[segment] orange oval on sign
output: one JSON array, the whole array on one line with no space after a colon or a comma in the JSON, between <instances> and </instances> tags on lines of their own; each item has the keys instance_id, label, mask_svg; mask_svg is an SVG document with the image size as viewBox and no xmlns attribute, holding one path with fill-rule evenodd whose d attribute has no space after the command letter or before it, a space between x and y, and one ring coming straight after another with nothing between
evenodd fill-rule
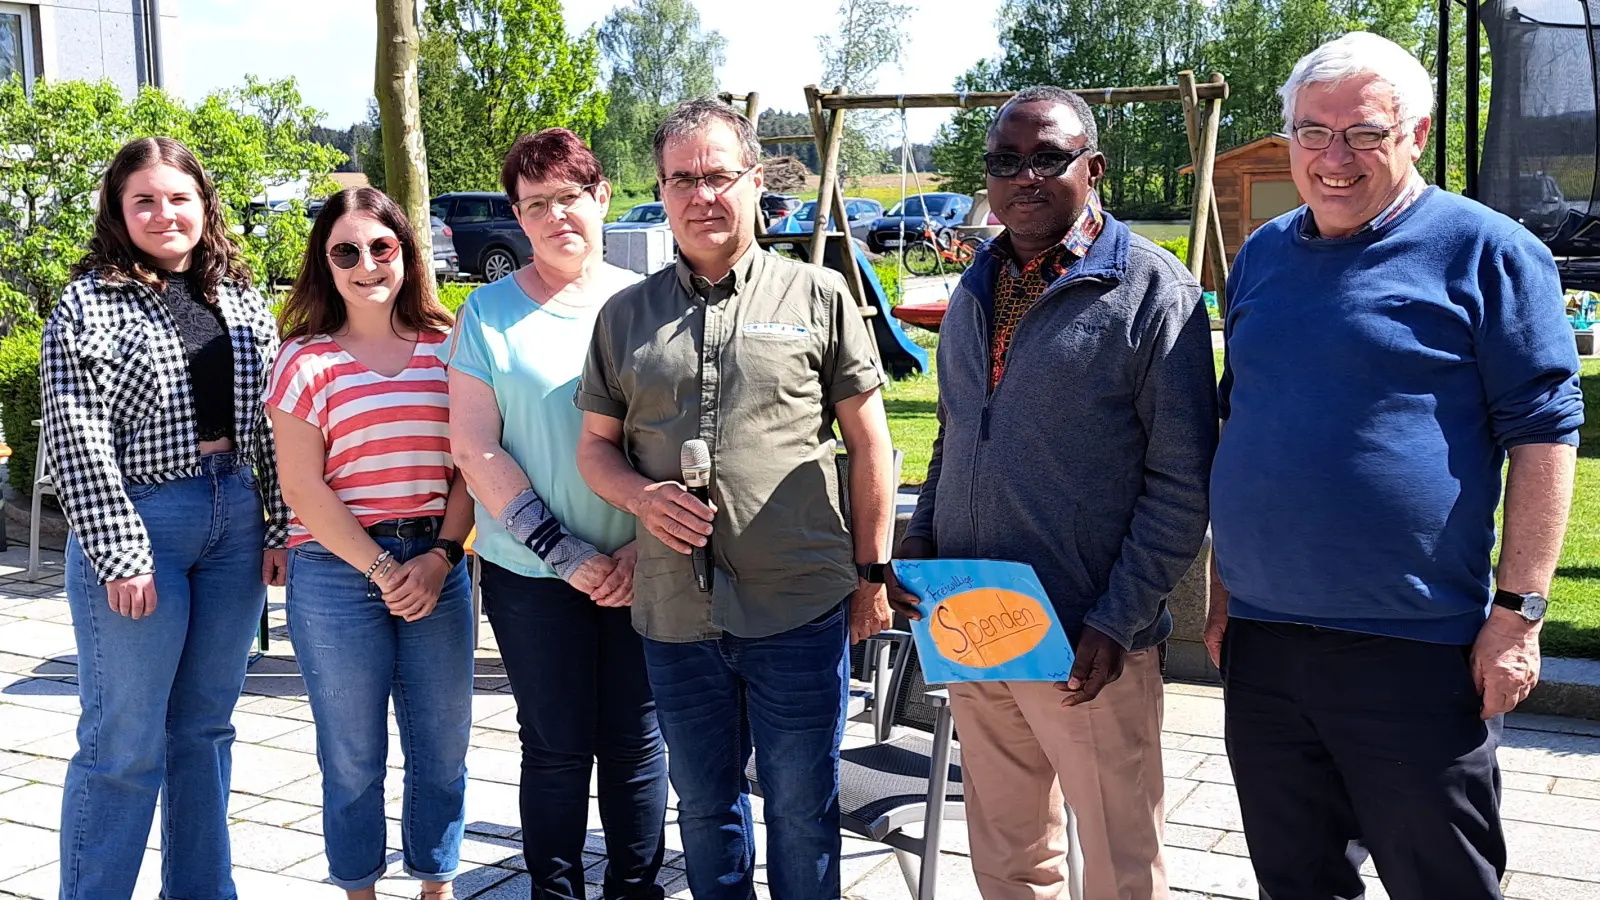
<instances>
[{"instance_id":1,"label":"orange oval on sign","mask_svg":"<svg viewBox=\"0 0 1600 900\"><path fill-rule=\"evenodd\" d=\"M930 617L929 630L940 653L953 662L970 667L985 668L1008 662L1034 649L1049 631L1050 617L1037 599L1026 595L1001 589L985 588L952 596L936 604Z\"/></svg>"}]
</instances>

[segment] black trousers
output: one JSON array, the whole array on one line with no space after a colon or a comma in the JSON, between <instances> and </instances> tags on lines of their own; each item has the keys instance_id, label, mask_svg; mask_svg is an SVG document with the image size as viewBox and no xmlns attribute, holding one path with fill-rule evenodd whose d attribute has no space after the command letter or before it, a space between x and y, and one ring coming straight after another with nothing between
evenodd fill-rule
<instances>
[{"instance_id":1,"label":"black trousers","mask_svg":"<svg viewBox=\"0 0 1600 900\"><path fill-rule=\"evenodd\" d=\"M664 858L664 820L669 793L666 754L646 673L641 639L633 629L628 608L602 608L558 578L527 578L483 560L481 575L482 598L516 699L522 754L520 805L525 860L535 900L582 900L587 896L583 855L589 848L588 818L591 771L595 771L603 842L608 860L602 891L606 900L661 900L665 891L657 884Z\"/></svg>"},{"instance_id":2,"label":"black trousers","mask_svg":"<svg viewBox=\"0 0 1600 900\"><path fill-rule=\"evenodd\" d=\"M1502 721L1483 721L1469 666L1469 648L1301 626L1233 619L1229 622L1222 655L1226 710L1226 741L1250 854L1264 900L1356 900L1365 894L1358 870L1369 853L1392 900L1499 900L1507 851L1499 817L1500 776L1495 757Z\"/></svg>"}]
</instances>

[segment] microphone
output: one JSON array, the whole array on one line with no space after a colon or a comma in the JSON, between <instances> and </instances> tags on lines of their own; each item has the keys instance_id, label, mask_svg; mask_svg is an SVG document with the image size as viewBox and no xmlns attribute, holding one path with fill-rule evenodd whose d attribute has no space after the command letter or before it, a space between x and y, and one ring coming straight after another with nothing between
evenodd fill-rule
<instances>
[{"instance_id":1,"label":"microphone","mask_svg":"<svg viewBox=\"0 0 1600 900\"><path fill-rule=\"evenodd\" d=\"M711 479L711 459L708 445L704 440L692 439L683 443L680 454L683 481L690 494L705 504L710 504L709 488ZM708 592L712 591L714 565L711 549L711 538L707 536L706 545L692 548L693 566L699 591Z\"/></svg>"}]
</instances>

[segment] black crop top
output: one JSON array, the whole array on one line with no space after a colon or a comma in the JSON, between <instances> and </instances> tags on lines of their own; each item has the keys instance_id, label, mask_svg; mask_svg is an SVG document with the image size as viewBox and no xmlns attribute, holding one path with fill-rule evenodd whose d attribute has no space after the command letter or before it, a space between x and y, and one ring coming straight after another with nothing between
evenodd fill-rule
<instances>
[{"instance_id":1,"label":"black crop top","mask_svg":"<svg viewBox=\"0 0 1600 900\"><path fill-rule=\"evenodd\" d=\"M170 273L164 273L167 287L161 296L175 322L184 347L195 412L196 440L207 441L235 438L233 348L220 310L215 304L206 302L201 289L189 273Z\"/></svg>"}]
</instances>

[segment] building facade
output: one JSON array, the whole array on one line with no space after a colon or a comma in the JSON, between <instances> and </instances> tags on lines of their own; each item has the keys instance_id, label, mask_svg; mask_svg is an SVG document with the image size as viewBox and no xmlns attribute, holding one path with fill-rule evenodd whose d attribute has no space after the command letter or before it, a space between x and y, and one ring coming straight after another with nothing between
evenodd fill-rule
<instances>
[{"instance_id":1,"label":"building facade","mask_svg":"<svg viewBox=\"0 0 1600 900\"><path fill-rule=\"evenodd\" d=\"M0 79L20 75L28 86L41 77L49 81L110 79L130 98L142 85L151 84L181 94L178 73L178 0L30 0L26 2L0 1Z\"/></svg>"}]
</instances>

